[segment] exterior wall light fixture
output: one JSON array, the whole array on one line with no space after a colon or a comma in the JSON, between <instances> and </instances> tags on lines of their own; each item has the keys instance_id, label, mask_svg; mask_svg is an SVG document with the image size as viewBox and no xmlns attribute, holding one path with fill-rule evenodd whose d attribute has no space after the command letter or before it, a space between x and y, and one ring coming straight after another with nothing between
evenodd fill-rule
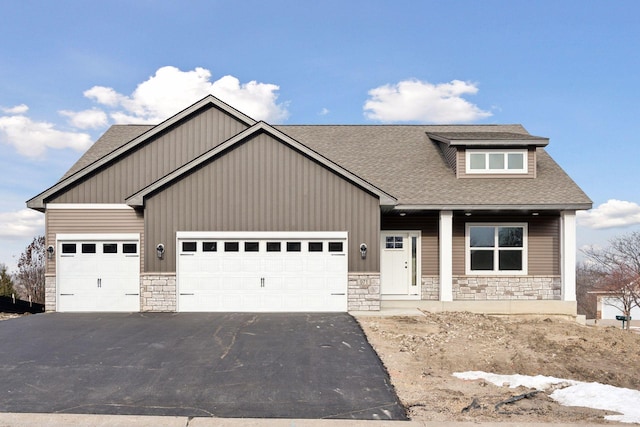
<instances>
[{"instance_id":1,"label":"exterior wall light fixture","mask_svg":"<svg viewBox=\"0 0 640 427\"><path fill-rule=\"evenodd\" d=\"M165 250L164 244L161 243L156 246L156 253L158 258L162 260Z\"/></svg>"}]
</instances>

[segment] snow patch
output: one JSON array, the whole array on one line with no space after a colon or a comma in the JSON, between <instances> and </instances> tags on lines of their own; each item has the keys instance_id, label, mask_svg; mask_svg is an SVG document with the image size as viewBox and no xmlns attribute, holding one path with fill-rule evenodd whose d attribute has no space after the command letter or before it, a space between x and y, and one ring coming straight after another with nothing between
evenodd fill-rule
<instances>
[{"instance_id":1,"label":"snow patch","mask_svg":"<svg viewBox=\"0 0 640 427\"><path fill-rule=\"evenodd\" d=\"M628 423L640 423L640 391L631 389L617 387L593 382L589 383L540 375L534 376L518 375L501 375L479 371L453 373L454 377L465 380L475 380L482 379L498 386L507 386L511 388L524 387L547 391L555 389L549 396L559 403L565 406L578 406L617 412L622 414L605 416L606 420Z\"/></svg>"}]
</instances>

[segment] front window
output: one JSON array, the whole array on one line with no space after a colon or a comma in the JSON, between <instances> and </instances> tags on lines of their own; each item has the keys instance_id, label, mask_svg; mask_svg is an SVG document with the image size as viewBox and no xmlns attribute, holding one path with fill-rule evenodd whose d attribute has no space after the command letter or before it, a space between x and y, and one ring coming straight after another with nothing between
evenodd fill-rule
<instances>
[{"instance_id":1,"label":"front window","mask_svg":"<svg viewBox=\"0 0 640 427\"><path fill-rule=\"evenodd\" d=\"M470 174L525 174L528 172L527 167L527 150L474 150L470 149L466 151L466 172Z\"/></svg>"},{"instance_id":2,"label":"front window","mask_svg":"<svg viewBox=\"0 0 640 427\"><path fill-rule=\"evenodd\" d=\"M527 224L511 224L466 224L466 246L467 274L527 274Z\"/></svg>"}]
</instances>

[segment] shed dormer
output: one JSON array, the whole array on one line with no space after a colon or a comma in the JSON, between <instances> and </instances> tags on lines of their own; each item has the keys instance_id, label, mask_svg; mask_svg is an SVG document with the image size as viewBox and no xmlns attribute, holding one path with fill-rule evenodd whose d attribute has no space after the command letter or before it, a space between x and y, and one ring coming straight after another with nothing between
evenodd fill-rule
<instances>
[{"instance_id":1,"label":"shed dormer","mask_svg":"<svg viewBox=\"0 0 640 427\"><path fill-rule=\"evenodd\" d=\"M450 167L455 171L457 178L536 178L536 151L538 147L544 147L548 145L549 139L530 135L510 132L441 132L435 133L427 132L428 137L439 144Z\"/></svg>"}]
</instances>

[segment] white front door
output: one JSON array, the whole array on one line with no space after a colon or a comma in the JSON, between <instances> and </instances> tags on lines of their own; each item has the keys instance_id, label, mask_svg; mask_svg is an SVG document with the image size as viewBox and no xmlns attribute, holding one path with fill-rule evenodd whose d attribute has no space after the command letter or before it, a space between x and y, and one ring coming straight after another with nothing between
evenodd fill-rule
<instances>
[{"instance_id":1,"label":"white front door","mask_svg":"<svg viewBox=\"0 0 640 427\"><path fill-rule=\"evenodd\" d=\"M414 299L420 297L420 232L414 231L383 231L381 235L381 296L385 299Z\"/></svg>"}]
</instances>

